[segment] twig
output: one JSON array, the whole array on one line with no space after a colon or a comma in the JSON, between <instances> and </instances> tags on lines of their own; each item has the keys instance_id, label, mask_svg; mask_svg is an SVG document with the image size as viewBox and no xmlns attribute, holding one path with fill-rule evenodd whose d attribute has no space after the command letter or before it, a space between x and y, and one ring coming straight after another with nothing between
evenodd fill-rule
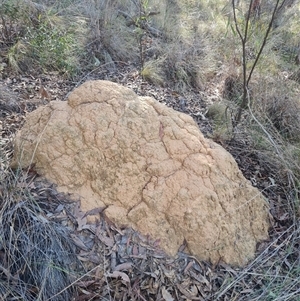
<instances>
[{"instance_id":1,"label":"twig","mask_svg":"<svg viewBox=\"0 0 300 301\"><path fill-rule=\"evenodd\" d=\"M59 292L46 300L44 301L48 301L51 300L61 294L65 291L72 287L74 284L78 282L86 276L93 272L94 271L102 265L98 265L96 266L74 281Z\"/></svg>"}]
</instances>

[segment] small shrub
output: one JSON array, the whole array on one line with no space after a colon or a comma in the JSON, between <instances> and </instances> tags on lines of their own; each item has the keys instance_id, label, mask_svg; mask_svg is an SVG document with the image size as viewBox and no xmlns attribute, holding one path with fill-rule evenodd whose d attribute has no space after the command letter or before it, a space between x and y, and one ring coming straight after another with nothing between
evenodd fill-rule
<instances>
[{"instance_id":1,"label":"small shrub","mask_svg":"<svg viewBox=\"0 0 300 301\"><path fill-rule=\"evenodd\" d=\"M71 22L66 15L56 13L55 7L48 7L44 5L29 1L15 0L6 0L0 7L0 21L1 25L0 28L3 39L3 43L2 47L6 49L6 59L12 71L17 72L31 71L35 70L42 71L57 71L68 77L74 76L80 67L79 60L82 56L83 48L81 34L78 28L84 28L84 25L75 18Z\"/></svg>"},{"instance_id":2,"label":"small shrub","mask_svg":"<svg viewBox=\"0 0 300 301\"><path fill-rule=\"evenodd\" d=\"M30 56L31 60L35 60L40 64L43 69L54 70L58 71L66 75L71 76L75 74L79 65L78 60L79 51L74 30L71 28L67 29L63 27L61 28L55 24L55 20L45 20L41 19L36 27L29 28L24 37L28 46L28 50L25 56Z\"/></svg>"}]
</instances>

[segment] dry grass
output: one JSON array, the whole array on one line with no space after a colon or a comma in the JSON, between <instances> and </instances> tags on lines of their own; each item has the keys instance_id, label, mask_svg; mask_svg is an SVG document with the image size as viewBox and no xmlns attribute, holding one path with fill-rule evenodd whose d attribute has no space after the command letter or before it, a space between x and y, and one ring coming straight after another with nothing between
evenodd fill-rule
<instances>
[{"instance_id":1,"label":"dry grass","mask_svg":"<svg viewBox=\"0 0 300 301\"><path fill-rule=\"evenodd\" d=\"M300 143L300 104L298 96L299 90L299 85L290 80L280 78L269 80L264 79L263 83L260 83L258 87L259 90L254 92L257 96L254 100L253 106L257 112L265 113L265 115L271 122L281 135L284 138L292 142Z\"/></svg>"},{"instance_id":2,"label":"dry grass","mask_svg":"<svg viewBox=\"0 0 300 301\"><path fill-rule=\"evenodd\" d=\"M152 83L158 85L163 86L164 84L163 71L162 73L163 68L162 65L164 64L164 60L163 59L161 60L155 60L146 62L141 72L142 77Z\"/></svg>"},{"instance_id":3,"label":"dry grass","mask_svg":"<svg viewBox=\"0 0 300 301\"><path fill-rule=\"evenodd\" d=\"M73 276L73 272L78 262L75 253L74 244L67 229L59 224L51 221L47 217L46 212L40 207L42 195L32 195L29 188L30 183L26 183L25 180L15 175L10 171L4 180L2 176L0 200L0 252L1 256L0 267L0 295L2 300L47 300L62 290L70 284ZM70 300L73 293L73 288L71 287L63 292L54 300Z\"/></svg>"},{"instance_id":4,"label":"dry grass","mask_svg":"<svg viewBox=\"0 0 300 301\"><path fill-rule=\"evenodd\" d=\"M281 233L259 256L244 269L232 274L232 278L222 285L221 289L216 295L216 300L251 300L255 301L262 300L271 301L294 300L299 300L300 291L299 278L300 273L299 266L300 262L299 255L300 224L294 224Z\"/></svg>"}]
</instances>

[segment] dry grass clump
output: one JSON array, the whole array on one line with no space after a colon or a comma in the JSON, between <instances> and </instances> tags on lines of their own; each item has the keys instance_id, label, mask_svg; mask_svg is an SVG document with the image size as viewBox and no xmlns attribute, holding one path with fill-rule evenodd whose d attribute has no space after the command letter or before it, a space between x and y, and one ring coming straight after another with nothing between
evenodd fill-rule
<instances>
[{"instance_id":1,"label":"dry grass clump","mask_svg":"<svg viewBox=\"0 0 300 301\"><path fill-rule=\"evenodd\" d=\"M134 1L119 1L111 4L111 1L99 0L94 1L82 2L77 8L78 13L86 17L89 23L90 32L89 37L89 50L99 61L102 66L109 63L122 61L126 63L130 62L138 65L139 61L138 34L134 25L129 25L130 18L135 18L138 14L138 9L137 5L134 5Z\"/></svg>"},{"instance_id":2,"label":"dry grass clump","mask_svg":"<svg viewBox=\"0 0 300 301\"><path fill-rule=\"evenodd\" d=\"M72 272L78 262L75 253L75 249L68 230L57 223L48 220L45 212L38 204L43 193L41 190L39 195L31 194L29 189L30 183L26 183L21 177L16 176L9 170L7 176L1 181L0 192L0 300L23 300L27 301L36 300L70 300L73 293L72 287L65 289L71 282Z\"/></svg>"},{"instance_id":3,"label":"dry grass clump","mask_svg":"<svg viewBox=\"0 0 300 301\"><path fill-rule=\"evenodd\" d=\"M221 9L217 9L218 5L222 8L227 2L223 0L219 0L217 5L212 5L219 13L212 15L212 8L210 4L200 4L196 1L159 1L155 0L145 1L139 1L125 0L112 3L104 0L95 1L76 6L77 11L87 17L91 29L89 49L91 53L90 57L95 56L100 66L120 62L131 62L142 69L147 62L146 71L151 64L151 73L158 74L163 78L154 80L157 84L167 83L180 92L191 88L204 89L205 82L212 79L218 68L222 59L226 56L224 49L219 49L219 44L225 42L227 17L223 15ZM153 78L148 77L153 83ZM230 53L229 48L226 53ZM158 70L154 70L157 66Z\"/></svg>"},{"instance_id":4,"label":"dry grass clump","mask_svg":"<svg viewBox=\"0 0 300 301\"><path fill-rule=\"evenodd\" d=\"M282 233L252 262L244 269L240 271L235 271L222 286L216 296L216 300L261 301L259 300L276 301L299 300L300 290L300 261L299 250L300 228L299 222L289 227L287 225Z\"/></svg>"},{"instance_id":5,"label":"dry grass clump","mask_svg":"<svg viewBox=\"0 0 300 301\"><path fill-rule=\"evenodd\" d=\"M234 130L233 139L236 144L244 143L244 152L246 156L256 154L259 166L268 166L268 169L264 173L274 180L277 186L281 186L283 190L281 194L282 198L288 200L289 209L285 208L291 217L297 214L297 198L289 198L290 192L297 195L298 187L298 180L300 176L299 142L300 136L300 103L298 99L298 93L299 85L289 80L256 75L253 80L249 91L251 107L244 109L242 121ZM249 169L253 172L253 168L250 163ZM241 160L241 156L238 156L238 160ZM233 149L231 153L236 153ZM264 185L260 189L264 190ZM241 167L243 171L242 163Z\"/></svg>"},{"instance_id":6,"label":"dry grass clump","mask_svg":"<svg viewBox=\"0 0 300 301\"><path fill-rule=\"evenodd\" d=\"M300 105L299 100L294 99L287 95L285 99L281 99L279 94L279 98L275 96L270 99L267 105L267 114L270 119L272 123L280 133L283 136L292 141L300 142Z\"/></svg>"},{"instance_id":7,"label":"dry grass clump","mask_svg":"<svg viewBox=\"0 0 300 301\"><path fill-rule=\"evenodd\" d=\"M223 97L228 100L232 101L238 104L241 101L243 93L243 84L241 76L239 76L236 74L229 74L226 78L224 82L224 84Z\"/></svg>"},{"instance_id":8,"label":"dry grass clump","mask_svg":"<svg viewBox=\"0 0 300 301\"><path fill-rule=\"evenodd\" d=\"M282 137L291 143L300 143L300 104L298 95L299 93L299 84L287 79L280 78L276 79L262 76L260 78L256 78L256 82L252 85L253 97L252 109L254 113L259 115L275 128Z\"/></svg>"},{"instance_id":9,"label":"dry grass clump","mask_svg":"<svg viewBox=\"0 0 300 301\"><path fill-rule=\"evenodd\" d=\"M166 1L165 7L161 7L161 14L156 17L158 22L160 21L161 31L166 34L161 40L158 46L158 53L162 53L166 59L165 69L166 81L174 83L175 89L181 92L192 88L203 90L207 81L211 80L216 73L223 56L220 56L218 45L222 39L223 42L226 29L226 18L220 14L211 15L211 8L209 3L201 3L190 1L177 1L175 6L171 1ZM223 7L225 1L217 1L219 6Z\"/></svg>"},{"instance_id":10,"label":"dry grass clump","mask_svg":"<svg viewBox=\"0 0 300 301\"><path fill-rule=\"evenodd\" d=\"M141 69L141 74L144 79L154 84L161 85L159 86L164 86L163 69L162 65L164 64L164 60L151 60L146 62L142 70Z\"/></svg>"}]
</instances>

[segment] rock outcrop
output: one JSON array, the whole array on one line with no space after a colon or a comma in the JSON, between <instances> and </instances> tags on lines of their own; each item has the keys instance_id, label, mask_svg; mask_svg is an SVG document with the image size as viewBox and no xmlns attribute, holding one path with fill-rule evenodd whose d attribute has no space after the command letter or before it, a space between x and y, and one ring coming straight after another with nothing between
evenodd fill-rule
<instances>
[{"instance_id":1,"label":"rock outcrop","mask_svg":"<svg viewBox=\"0 0 300 301\"><path fill-rule=\"evenodd\" d=\"M60 191L72 193L81 197L81 208L86 211L98 207L106 207L105 214L118 225L127 225L160 241L161 247L171 255L175 255L179 247L185 240L189 252L200 259L215 262L221 260L234 265L244 265L249 259L253 258L257 242L268 238L268 207L259 191L244 178L232 156L219 145L203 137L196 124L189 116L175 111L149 97L139 97L129 89L109 81L89 81L73 91L66 102L54 101L29 114L25 124L16 136L13 166L27 167L32 164L38 173L57 184Z\"/></svg>"}]
</instances>

